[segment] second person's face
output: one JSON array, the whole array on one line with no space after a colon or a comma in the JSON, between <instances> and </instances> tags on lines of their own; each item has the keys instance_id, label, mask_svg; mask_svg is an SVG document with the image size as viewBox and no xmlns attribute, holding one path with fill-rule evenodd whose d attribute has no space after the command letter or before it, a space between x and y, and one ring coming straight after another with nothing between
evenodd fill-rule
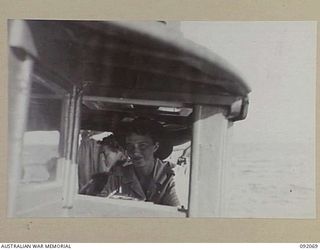
<instances>
[{"instance_id":1,"label":"second person's face","mask_svg":"<svg viewBox=\"0 0 320 250\"><path fill-rule=\"evenodd\" d=\"M107 172L109 172L110 171L112 167L114 167L117 162L120 161L123 154L120 150L116 150L116 151L110 149L110 147L105 145L106 146L102 146L102 151L101 151L99 159L101 168L102 168L102 171Z\"/></svg>"}]
</instances>

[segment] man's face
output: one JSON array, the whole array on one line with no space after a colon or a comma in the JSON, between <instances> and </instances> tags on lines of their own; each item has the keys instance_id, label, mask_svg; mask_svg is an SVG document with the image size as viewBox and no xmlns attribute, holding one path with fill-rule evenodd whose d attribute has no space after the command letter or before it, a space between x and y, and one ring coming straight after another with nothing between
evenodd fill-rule
<instances>
[{"instance_id":1,"label":"man's face","mask_svg":"<svg viewBox=\"0 0 320 250\"><path fill-rule=\"evenodd\" d=\"M129 135L126 138L126 148L127 152L136 168L137 167L140 167L153 166L154 162L154 154L160 145L158 143L154 143L150 136L146 135L139 135L134 133Z\"/></svg>"}]
</instances>

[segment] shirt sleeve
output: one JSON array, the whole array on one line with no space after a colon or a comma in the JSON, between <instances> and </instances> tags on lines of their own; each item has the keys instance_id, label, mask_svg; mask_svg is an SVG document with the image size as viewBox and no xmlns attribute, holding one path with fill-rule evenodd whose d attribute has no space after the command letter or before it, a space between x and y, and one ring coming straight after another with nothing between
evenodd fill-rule
<instances>
[{"instance_id":1,"label":"shirt sleeve","mask_svg":"<svg viewBox=\"0 0 320 250\"><path fill-rule=\"evenodd\" d=\"M178 197L176 193L175 186L175 184L173 176L171 176L166 189L161 200L161 204L163 205L174 206L179 206L180 204Z\"/></svg>"}]
</instances>

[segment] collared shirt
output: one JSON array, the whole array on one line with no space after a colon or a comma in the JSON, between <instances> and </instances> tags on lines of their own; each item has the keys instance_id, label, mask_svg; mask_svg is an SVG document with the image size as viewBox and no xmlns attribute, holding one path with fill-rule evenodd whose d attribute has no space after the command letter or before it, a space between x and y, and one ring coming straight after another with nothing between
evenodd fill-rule
<instances>
[{"instance_id":1,"label":"collared shirt","mask_svg":"<svg viewBox=\"0 0 320 250\"><path fill-rule=\"evenodd\" d=\"M102 176L100 174L93 176L93 178L80 193L84 194L102 196L108 196L121 187L121 194L127 196L140 200L149 201L157 204L173 206L179 206L179 201L175 190L174 173L172 166L169 162L164 162L156 158L155 164L151 178L144 192L136 174L133 165L129 165L125 167L118 168L122 172L114 171L113 173Z\"/></svg>"}]
</instances>

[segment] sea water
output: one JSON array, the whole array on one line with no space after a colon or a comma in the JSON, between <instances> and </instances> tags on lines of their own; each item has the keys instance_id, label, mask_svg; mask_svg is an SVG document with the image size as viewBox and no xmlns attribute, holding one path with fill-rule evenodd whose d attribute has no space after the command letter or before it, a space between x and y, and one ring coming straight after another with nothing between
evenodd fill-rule
<instances>
[{"instance_id":1,"label":"sea water","mask_svg":"<svg viewBox=\"0 0 320 250\"><path fill-rule=\"evenodd\" d=\"M314 218L316 213L315 200L315 153L313 144L291 143L245 143L241 144L234 144L231 153L231 160L227 171L226 178L224 215L228 217L245 217L268 218Z\"/></svg>"}]
</instances>

